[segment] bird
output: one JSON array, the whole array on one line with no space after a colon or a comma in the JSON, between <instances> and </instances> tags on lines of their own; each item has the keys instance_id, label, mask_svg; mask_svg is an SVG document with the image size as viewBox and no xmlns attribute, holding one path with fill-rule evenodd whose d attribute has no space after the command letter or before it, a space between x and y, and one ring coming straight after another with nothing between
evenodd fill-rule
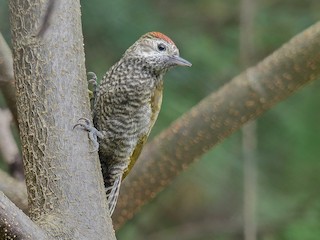
<instances>
[{"instance_id":1,"label":"bird","mask_svg":"<svg viewBox=\"0 0 320 240\"><path fill-rule=\"evenodd\" d=\"M135 43L126 50L121 59L110 68L101 80L100 84L97 88L93 105L93 127L87 118L80 118L86 122L80 122L74 126L80 125L89 132L89 137L98 151L105 187L110 215L112 215L116 205L122 180L127 176L138 158L146 142L152 128L156 121L161 107L163 88L163 78L166 72L170 69L177 66L186 66L191 67L192 63L180 57L178 48L172 40L164 34L159 32L148 32L140 37Z\"/></svg>"}]
</instances>

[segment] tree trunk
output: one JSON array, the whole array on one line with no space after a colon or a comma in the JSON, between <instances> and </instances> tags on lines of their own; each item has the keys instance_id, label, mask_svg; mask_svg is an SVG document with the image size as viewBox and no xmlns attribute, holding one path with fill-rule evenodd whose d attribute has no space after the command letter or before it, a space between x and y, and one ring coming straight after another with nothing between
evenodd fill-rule
<instances>
[{"instance_id":1,"label":"tree trunk","mask_svg":"<svg viewBox=\"0 0 320 240\"><path fill-rule=\"evenodd\" d=\"M90 153L91 146L86 132L79 130L73 130L73 126L81 116L90 118L89 101L87 94L87 86L80 15L80 2L75 0L55 0L55 8L51 9L52 13L46 31L37 36L46 11L46 5L40 0L31 1L17 0L9 1L14 61L14 69L16 80L18 118L19 122L29 206L29 216L48 236L54 239L115 239L107 207L99 161L97 153ZM43 239L42 237L33 239Z\"/></svg>"}]
</instances>

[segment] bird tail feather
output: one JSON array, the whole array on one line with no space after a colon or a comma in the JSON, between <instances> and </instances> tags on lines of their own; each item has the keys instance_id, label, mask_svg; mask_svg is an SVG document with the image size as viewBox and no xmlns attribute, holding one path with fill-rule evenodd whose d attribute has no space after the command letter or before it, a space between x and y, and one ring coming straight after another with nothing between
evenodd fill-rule
<instances>
[{"instance_id":1,"label":"bird tail feather","mask_svg":"<svg viewBox=\"0 0 320 240\"><path fill-rule=\"evenodd\" d=\"M120 175L116 177L112 185L111 186L106 188L106 192L108 201L108 205L110 214L110 216L112 215L115 209L117 202L119 194L122 177L122 175Z\"/></svg>"}]
</instances>

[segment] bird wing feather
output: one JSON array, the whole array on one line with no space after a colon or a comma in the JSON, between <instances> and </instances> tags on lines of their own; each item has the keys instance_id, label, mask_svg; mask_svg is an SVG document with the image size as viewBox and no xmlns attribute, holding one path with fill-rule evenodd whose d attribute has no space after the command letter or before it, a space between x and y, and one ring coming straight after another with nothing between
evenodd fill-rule
<instances>
[{"instance_id":1,"label":"bird wing feather","mask_svg":"<svg viewBox=\"0 0 320 240\"><path fill-rule=\"evenodd\" d=\"M150 103L151 108L152 112L149 126L148 131L146 134L141 136L131 156L130 157L130 161L129 165L127 169L124 173L122 179L124 179L128 174L131 170L140 155L141 152L145 144L150 133L152 128L156 121L161 108L162 100L163 84L161 83L156 88L151 98Z\"/></svg>"}]
</instances>

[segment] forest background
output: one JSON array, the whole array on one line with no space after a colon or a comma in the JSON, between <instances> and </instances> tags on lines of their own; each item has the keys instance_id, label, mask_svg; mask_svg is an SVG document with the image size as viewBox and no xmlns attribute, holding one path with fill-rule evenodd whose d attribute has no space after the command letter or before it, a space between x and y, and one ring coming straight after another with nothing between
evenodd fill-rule
<instances>
[{"instance_id":1,"label":"forest background","mask_svg":"<svg viewBox=\"0 0 320 240\"><path fill-rule=\"evenodd\" d=\"M176 119L210 93L216 90L245 69L241 60L240 34L242 30L240 22L241 1L233 0L171 1L167 0L159 1L142 0L132 1L105 1L91 0L82 2L82 18L85 46L87 71L94 71L100 79L105 72L139 36L149 31L160 31L171 37L179 48L182 56L193 64L192 68L175 69L166 75L163 105L159 118L151 134L151 139L171 124ZM320 150L319 146L320 132L319 92L320 82L315 81L269 111L257 120L255 159L257 176L256 180L256 218L258 239L288 239L292 240L309 239L318 239L320 232L320 207L318 186L320 181ZM181 175L166 189L151 202L142 208L141 212L120 229L117 234L119 239L222 239L243 239L244 197L244 187L242 133L238 131L204 156ZM320 2L316 0L261 0L256 2L252 34L254 54L250 60L252 66L270 54L291 38L319 20ZM0 31L10 44L7 2L0 0ZM6 106L3 100L0 96L0 107Z\"/></svg>"}]
</instances>

